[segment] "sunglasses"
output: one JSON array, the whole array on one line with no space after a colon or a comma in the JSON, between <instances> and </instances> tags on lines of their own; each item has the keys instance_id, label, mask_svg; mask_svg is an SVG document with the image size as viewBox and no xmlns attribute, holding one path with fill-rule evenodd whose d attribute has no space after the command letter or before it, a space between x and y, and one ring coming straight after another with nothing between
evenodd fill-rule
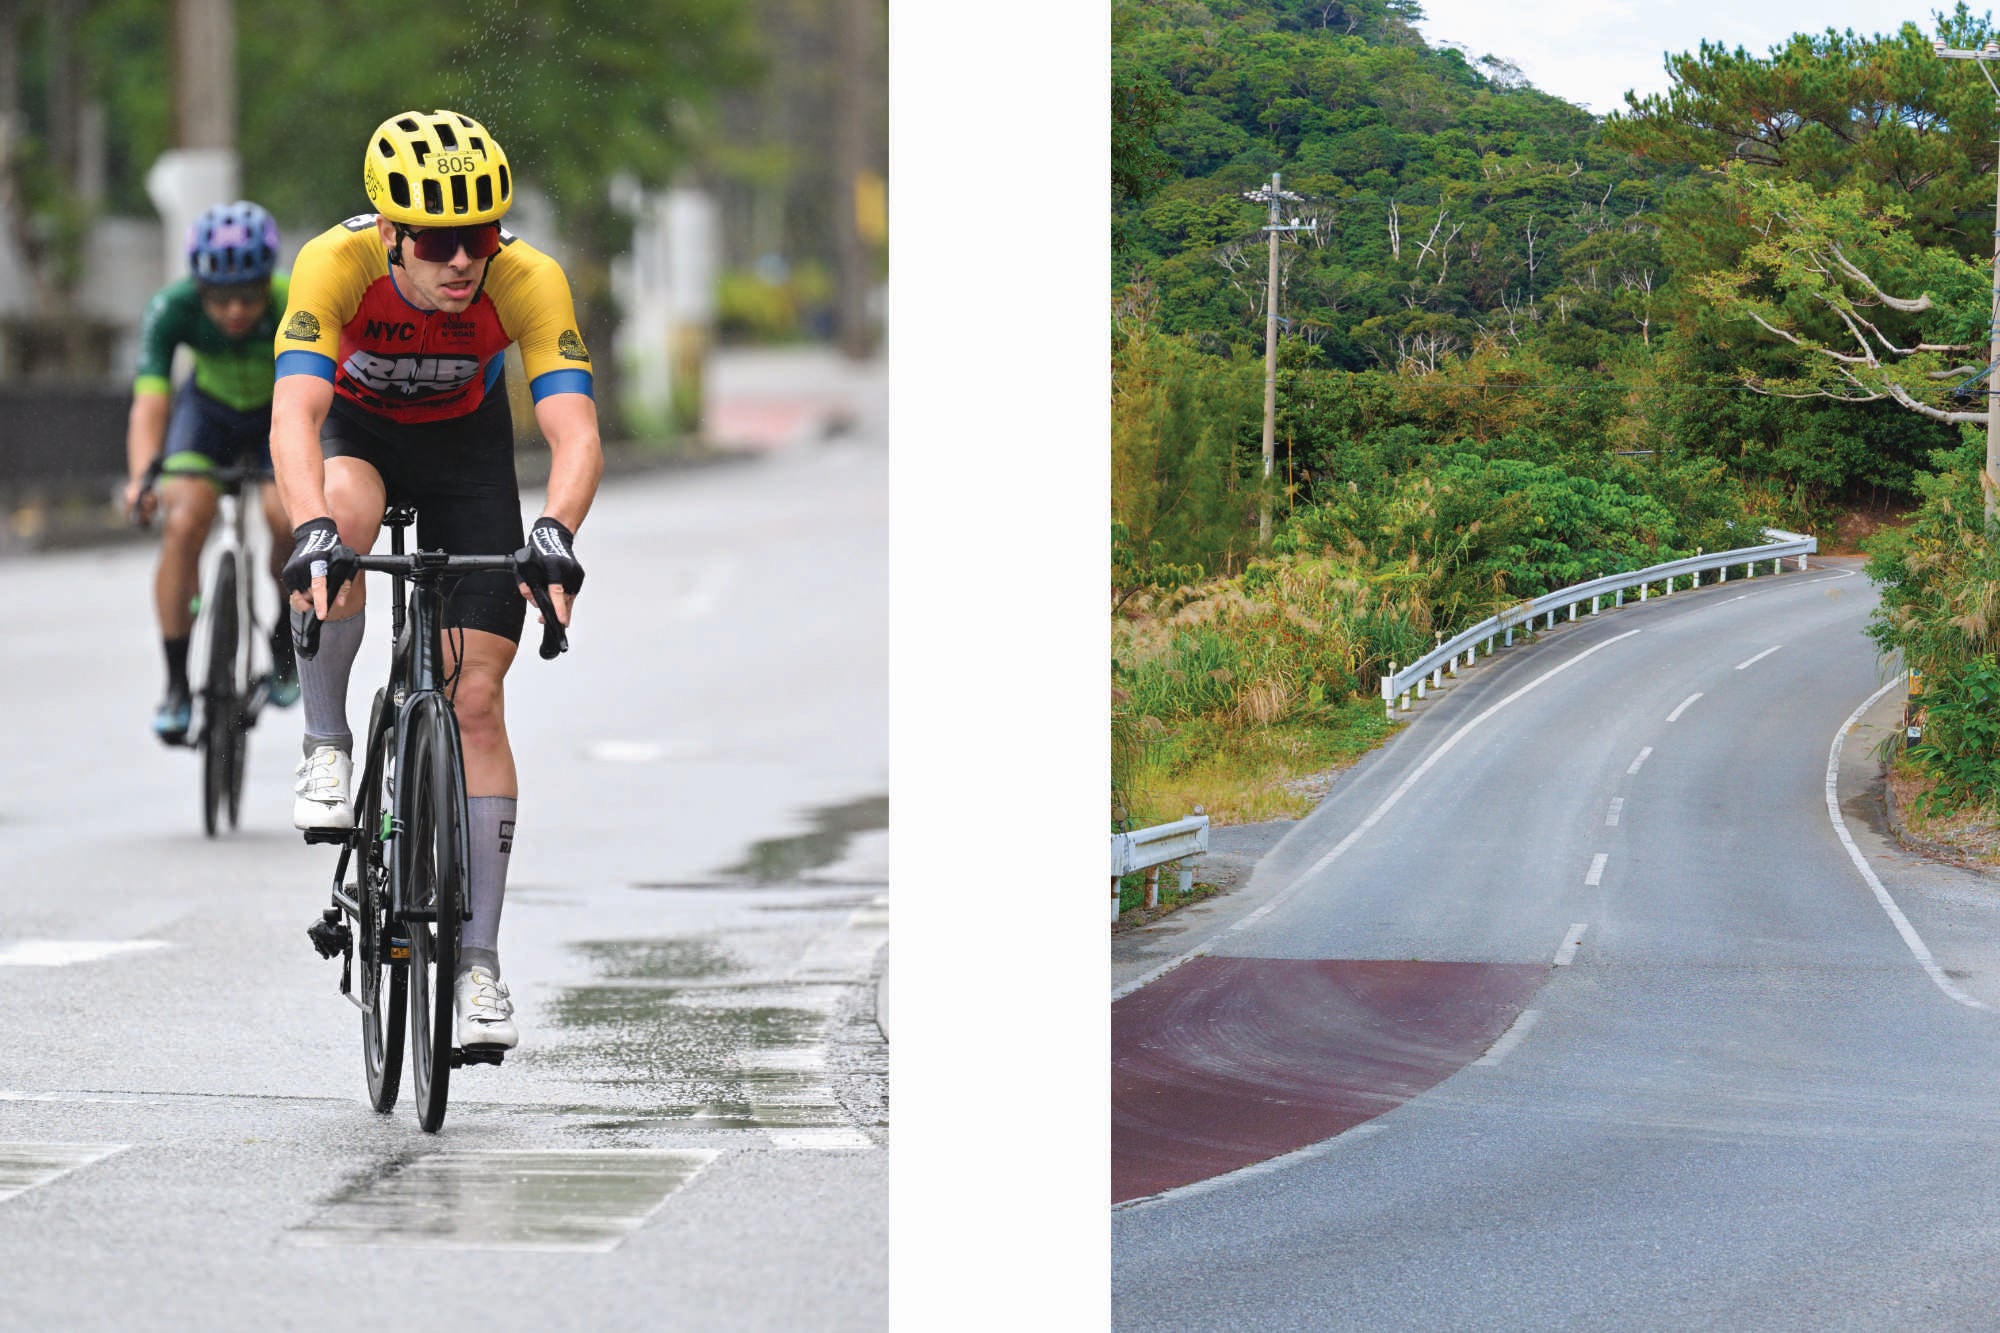
<instances>
[{"instance_id":1,"label":"sunglasses","mask_svg":"<svg viewBox=\"0 0 2000 1333\"><path fill-rule=\"evenodd\" d=\"M270 290L267 283L243 286L207 287L202 289L200 295L204 305L219 308L235 306L253 307L269 300Z\"/></svg>"},{"instance_id":2,"label":"sunglasses","mask_svg":"<svg viewBox=\"0 0 2000 1333\"><path fill-rule=\"evenodd\" d=\"M496 222L472 225L414 230L398 224L398 235L409 241L417 258L429 263L450 263L462 246L469 259L484 259L496 253L500 246L500 225Z\"/></svg>"}]
</instances>

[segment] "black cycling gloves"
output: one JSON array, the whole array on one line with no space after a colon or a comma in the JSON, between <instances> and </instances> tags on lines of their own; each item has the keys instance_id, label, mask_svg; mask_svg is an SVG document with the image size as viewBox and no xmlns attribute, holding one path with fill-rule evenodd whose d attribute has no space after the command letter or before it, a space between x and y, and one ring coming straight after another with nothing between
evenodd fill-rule
<instances>
[{"instance_id":1,"label":"black cycling gloves","mask_svg":"<svg viewBox=\"0 0 2000 1333\"><path fill-rule=\"evenodd\" d=\"M584 571L573 552L574 535L557 520L546 516L537 520L528 534L528 544L517 553L515 559L523 581L533 586L559 585L570 599L576 598L584 578Z\"/></svg>"},{"instance_id":2,"label":"black cycling gloves","mask_svg":"<svg viewBox=\"0 0 2000 1333\"><path fill-rule=\"evenodd\" d=\"M294 529L295 551L283 567L282 581L287 590L310 595L313 578L324 577L327 581L326 591L329 607L344 585L356 574L356 552L341 542L334 519L323 517L308 521Z\"/></svg>"}]
</instances>

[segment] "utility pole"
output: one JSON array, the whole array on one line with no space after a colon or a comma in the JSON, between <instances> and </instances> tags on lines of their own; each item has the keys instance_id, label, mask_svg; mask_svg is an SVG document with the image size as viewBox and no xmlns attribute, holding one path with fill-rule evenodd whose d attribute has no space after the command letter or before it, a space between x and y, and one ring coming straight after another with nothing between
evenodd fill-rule
<instances>
[{"instance_id":1,"label":"utility pole","mask_svg":"<svg viewBox=\"0 0 2000 1333\"><path fill-rule=\"evenodd\" d=\"M1995 396L2000 390L1994 383L1993 370L2000 365L2000 162L1996 162L1995 265L1990 332L1989 367L1986 391L1987 405L1987 448L1982 484L1985 523L1991 527L2000 511L2000 407L1996 407ZM1934 52L1942 58L1974 60L1994 92L1996 119L2000 119L2000 88L1986 68L1988 63L2000 61L2000 43L1989 41L1979 50L1950 49L1941 39L1933 43Z\"/></svg>"},{"instance_id":2,"label":"utility pole","mask_svg":"<svg viewBox=\"0 0 2000 1333\"><path fill-rule=\"evenodd\" d=\"M1282 232L1315 230L1316 222L1299 223L1295 216L1289 226L1283 223L1280 212L1283 201L1300 202L1304 196L1282 190L1280 173L1274 172L1269 186L1243 195L1247 200L1269 203L1268 223L1263 229L1269 236L1269 272L1267 292L1264 406L1262 453L1264 492L1260 509L1259 544L1268 545L1271 534L1270 488L1274 467L1275 387L1279 285L1279 240Z\"/></svg>"}]
</instances>

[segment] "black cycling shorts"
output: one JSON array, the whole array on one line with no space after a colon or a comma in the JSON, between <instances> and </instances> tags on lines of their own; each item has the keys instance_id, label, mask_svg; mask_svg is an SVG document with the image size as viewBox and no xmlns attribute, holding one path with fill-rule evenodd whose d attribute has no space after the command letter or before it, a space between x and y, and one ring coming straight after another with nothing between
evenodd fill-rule
<instances>
[{"instance_id":1,"label":"black cycling shorts","mask_svg":"<svg viewBox=\"0 0 2000 1333\"><path fill-rule=\"evenodd\" d=\"M416 548L459 554L512 554L525 544L514 458L514 437L504 376L489 387L482 405L466 416L439 422L403 423L387 420L336 396L320 434L324 458L351 457L371 465L383 480L388 503L411 505L417 509ZM490 632L519 643L525 619L525 604L510 574L486 571L446 582L445 624Z\"/></svg>"}]
</instances>

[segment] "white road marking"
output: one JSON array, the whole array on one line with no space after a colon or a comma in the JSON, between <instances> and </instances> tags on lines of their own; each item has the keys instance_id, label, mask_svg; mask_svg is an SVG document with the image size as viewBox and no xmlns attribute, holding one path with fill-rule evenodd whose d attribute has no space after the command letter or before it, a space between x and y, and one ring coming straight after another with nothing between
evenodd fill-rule
<instances>
[{"instance_id":1,"label":"white road marking","mask_svg":"<svg viewBox=\"0 0 2000 1333\"><path fill-rule=\"evenodd\" d=\"M1587 929L1587 923L1574 923L1562 942L1552 961L1552 966L1566 966L1571 964Z\"/></svg>"},{"instance_id":2,"label":"white road marking","mask_svg":"<svg viewBox=\"0 0 2000 1333\"><path fill-rule=\"evenodd\" d=\"M150 940L101 941L41 939L18 941L0 948L0 966L25 966L58 967L98 961L115 956L171 947L168 941Z\"/></svg>"},{"instance_id":3,"label":"white road marking","mask_svg":"<svg viewBox=\"0 0 2000 1333\"><path fill-rule=\"evenodd\" d=\"M1784 645L1778 645L1770 648L1737 665L1734 669L1739 671L1743 670L1780 650Z\"/></svg>"},{"instance_id":4,"label":"white road marking","mask_svg":"<svg viewBox=\"0 0 2000 1333\"><path fill-rule=\"evenodd\" d=\"M290 1233L291 1243L302 1246L357 1245L532 1251L610 1251L721 1154L713 1149L638 1150L599 1149L562 1151L446 1150L410 1161L338 1195L312 1219Z\"/></svg>"},{"instance_id":5,"label":"white road marking","mask_svg":"<svg viewBox=\"0 0 2000 1333\"><path fill-rule=\"evenodd\" d=\"M1327 1154L1341 1145L1379 1133L1384 1128L1379 1122L1370 1120L1329 1138L1297 1150L1196 1182L1114 1204L1111 1208L1114 1212L1210 1192L1247 1179L1276 1173L1292 1166Z\"/></svg>"},{"instance_id":6,"label":"white road marking","mask_svg":"<svg viewBox=\"0 0 2000 1333\"><path fill-rule=\"evenodd\" d=\"M706 746L694 741L665 742L630 739L608 739L588 743L585 747L585 756L593 761L611 763L648 763L666 759L689 759L707 756Z\"/></svg>"},{"instance_id":7,"label":"white road marking","mask_svg":"<svg viewBox=\"0 0 2000 1333\"><path fill-rule=\"evenodd\" d=\"M10 1199L80 1168L125 1150L130 1145L59 1143L0 1142L0 1201Z\"/></svg>"},{"instance_id":8,"label":"white road marking","mask_svg":"<svg viewBox=\"0 0 2000 1333\"><path fill-rule=\"evenodd\" d=\"M1643 764L1653 751L1652 747L1648 746L1641 749L1627 771L1628 775L1636 775Z\"/></svg>"},{"instance_id":9,"label":"white road marking","mask_svg":"<svg viewBox=\"0 0 2000 1333\"><path fill-rule=\"evenodd\" d=\"M1612 797L1607 811L1606 826L1618 826L1624 802L1624 797Z\"/></svg>"},{"instance_id":10,"label":"white road marking","mask_svg":"<svg viewBox=\"0 0 2000 1333\"><path fill-rule=\"evenodd\" d=\"M1593 858L1588 872L1586 876L1585 884L1589 886L1596 886L1600 884L1604 870L1608 861L1608 853L1597 853Z\"/></svg>"},{"instance_id":11,"label":"white road marking","mask_svg":"<svg viewBox=\"0 0 2000 1333\"><path fill-rule=\"evenodd\" d=\"M1856 867L1913 955L1940 990L1961 1005L1986 1010L1988 1005L1966 993L1947 977L1898 905L1894 901L1852 838L1839 808L1838 777L1840 757L1846 737L1864 713L1884 695L1904 684L1900 674L1874 692L1856 708L1837 733L1830 751L1824 785L1825 803L1836 834Z\"/></svg>"},{"instance_id":12,"label":"white road marking","mask_svg":"<svg viewBox=\"0 0 2000 1333\"><path fill-rule=\"evenodd\" d=\"M830 1128L826 1129L800 1129L781 1131L769 1131L769 1139L775 1148L790 1150L836 1150L871 1149L875 1146L865 1133L851 1129Z\"/></svg>"},{"instance_id":13,"label":"white road marking","mask_svg":"<svg viewBox=\"0 0 2000 1333\"><path fill-rule=\"evenodd\" d=\"M1472 1063L1477 1066L1496 1066L1527 1036L1539 1020L1542 1012L1533 1008L1523 1011L1486 1053Z\"/></svg>"},{"instance_id":14,"label":"white road marking","mask_svg":"<svg viewBox=\"0 0 2000 1333\"><path fill-rule=\"evenodd\" d=\"M1512 703L1596 653L1640 633L1642 629L1633 629L1602 641L1535 678L1472 718L1439 745L1345 837L1271 900L1222 932L1218 939L1250 926L1289 899L1317 874L1341 856L1387 815L1427 772L1478 726ZM1212 941L1173 959L1117 989L1111 994L1113 1002L1135 991L1192 958L1206 954L1216 941Z\"/></svg>"},{"instance_id":15,"label":"white road marking","mask_svg":"<svg viewBox=\"0 0 2000 1333\"><path fill-rule=\"evenodd\" d=\"M1734 598L1728 599L1729 601L1746 600L1751 594L1740 594Z\"/></svg>"},{"instance_id":16,"label":"white road marking","mask_svg":"<svg viewBox=\"0 0 2000 1333\"><path fill-rule=\"evenodd\" d=\"M1665 720L1669 723L1675 722L1687 709L1704 695L1700 692L1696 692L1688 697L1669 714Z\"/></svg>"}]
</instances>

